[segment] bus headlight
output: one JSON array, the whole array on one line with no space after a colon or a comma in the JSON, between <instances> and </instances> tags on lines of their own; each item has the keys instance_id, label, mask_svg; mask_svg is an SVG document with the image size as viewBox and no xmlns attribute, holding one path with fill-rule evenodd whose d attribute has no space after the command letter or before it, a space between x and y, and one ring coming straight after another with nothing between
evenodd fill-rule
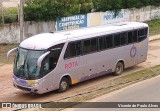
<instances>
[{"instance_id":1,"label":"bus headlight","mask_svg":"<svg viewBox=\"0 0 160 111\"><path fill-rule=\"evenodd\" d=\"M39 82L36 80L29 80L28 79L27 84L31 86L35 86L39 85Z\"/></svg>"}]
</instances>

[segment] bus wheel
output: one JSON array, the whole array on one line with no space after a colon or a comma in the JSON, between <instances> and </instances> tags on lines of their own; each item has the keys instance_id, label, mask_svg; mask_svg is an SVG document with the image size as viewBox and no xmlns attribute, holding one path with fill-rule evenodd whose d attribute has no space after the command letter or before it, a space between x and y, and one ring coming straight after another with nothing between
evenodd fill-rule
<instances>
[{"instance_id":1,"label":"bus wheel","mask_svg":"<svg viewBox=\"0 0 160 111\"><path fill-rule=\"evenodd\" d=\"M114 74L115 75L117 76L122 74L123 70L124 70L124 66L122 62L118 62L116 66L116 68Z\"/></svg>"},{"instance_id":2,"label":"bus wheel","mask_svg":"<svg viewBox=\"0 0 160 111\"><path fill-rule=\"evenodd\" d=\"M68 79L64 77L64 78L61 79L59 86L58 92L61 93L66 91L69 87L69 80Z\"/></svg>"}]
</instances>

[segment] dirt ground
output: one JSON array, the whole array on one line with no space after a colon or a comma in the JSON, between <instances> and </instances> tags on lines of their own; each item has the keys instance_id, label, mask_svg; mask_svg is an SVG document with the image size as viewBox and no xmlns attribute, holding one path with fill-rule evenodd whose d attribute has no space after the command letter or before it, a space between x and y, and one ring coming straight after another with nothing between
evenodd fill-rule
<instances>
[{"instance_id":1,"label":"dirt ground","mask_svg":"<svg viewBox=\"0 0 160 111\"><path fill-rule=\"evenodd\" d=\"M8 66L7 64L5 65L0 66L0 90L0 102L40 102L53 101L61 99L75 95L81 93L86 92L88 88L89 89L93 87L97 86L106 81L120 77L120 76L112 76L111 74L91 80L75 85L70 88L67 92L63 93L58 93L55 91L50 92L42 95L32 95L24 92L13 87L12 81L13 71L13 65L9 64ZM158 41L153 41L149 43L149 48L148 57L147 61L138 65L133 67L126 70L125 71L123 75L120 75L122 76L129 73L149 67L151 67L160 64L160 40L156 40Z\"/></svg>"}]
</instances>

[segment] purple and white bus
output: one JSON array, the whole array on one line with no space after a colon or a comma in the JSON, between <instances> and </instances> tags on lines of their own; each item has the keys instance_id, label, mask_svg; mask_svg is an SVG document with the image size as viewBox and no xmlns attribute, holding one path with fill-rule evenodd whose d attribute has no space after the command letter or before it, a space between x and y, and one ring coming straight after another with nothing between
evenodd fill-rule
<instances>
[{"instance_id":1,"label":"purple and white bus","mask_svg":"<svg viewBox=\"0 0 160 111\"><path fill-rule=\"evenodd\" d=\"M33 36L27 39L20 43L19 47L11 50L6 54L8 58L11 52L16 51L16 55L14 63L14 70L13 83L16 88L30 92L40 94L55 90L62 92L66 91L69 87L71 85L87 80L100 76L113 72L115 75L119 75L123 72L124 68L130 67L145 61L147 57L148 47L148 25L144 23L132 22L123 22L125 23L120 23L109 26L100 26L73 30L57 32L53 33L45 33Z\"/></svg>"}]
</instances>

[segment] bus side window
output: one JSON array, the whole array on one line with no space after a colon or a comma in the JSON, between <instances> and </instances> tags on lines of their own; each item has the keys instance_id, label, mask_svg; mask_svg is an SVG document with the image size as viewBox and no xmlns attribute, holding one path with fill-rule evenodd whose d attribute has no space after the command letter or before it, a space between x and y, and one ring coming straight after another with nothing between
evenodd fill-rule
<instances>
[{"instance_id":1,"label":"bus side window","mask_svg":"<svg viewBox=\"0 0 160 111\"><path fill-rule=\"evenodd\" d=\"M75 42L69 43L67 48L66 51L64 58L68 58L75 57L81 55L82 49L81 41L77 41L79 42Z\"/></svg>"},{"instance_id":2,"label":"bus side window","mask_svg":"<svg viewBox=\"0 0 160 111\"><path fill-rule=\"evenodd\" d=\"M106 49L107 43L106 42L106 38L104 37L100 37L99 40L99 50L103 50Z\"/></svg>"},{"instance_id":3,"label":"bus side window","mask_svg":"<svg viewBox=\"0 0 160 111\"><path fill-rule=\"evenodd\" d=\"M144 33L147 37L148 33L148 29L147 26L144 30Z\"/></svg>"},{"instance_id":4,"label":"bus side window","mask_svg":"<svg viewBox=\"0 0 160 111\"><path fill-rule=\"evenodd\" d=\"M76 56L76 50L75 43L69 43L65 54L65 58L68 58Z\"/></svg>"},{"instance_id":5,"label":"bus side window","mask_svg":"<svg viewBox=\"0 0 160 111\"><path fill-rule=\"evenodd\" d=\"M113 46L113 36L111 35L107 36L106 35L106 40L107 48L112 48Z\"/></svg>"},{"instance_id":6,"label":"bus side window","mask_svg":"<svg viewBox=\"0 0 160 111\"><path fill-rule=\"evenodd\" d=\"M114 37L114 47L116 47L120 46L120 34L115 34Z\"/></svg>"},{"instance_id":7,"label":"bus side window","mask_svg":"<svg viewBox=\"0 0 160 111\"><path fill-rule=\"evenodd\" d=\"M148 28L142 28L144 29L139 29L138 32L138 41L140 42L144 40L147 36L148 32Z\"/></svg>"},{"instance_id":8,"label":"bus side window","mask_svg":"<svg viewBox=\"0 0 160 111\"><path fill-rule=\"evenodd\" d=\"M91 39L91 52L94 52L98 50L97 42L97 38L93 38L95 39Z\"/></svg>"},{"instance_id":9,"label":"bus side window","mask_svg":"<svg viewBox=\"0 0 160 111\"><path fill-rule=\"evenodd\" d=\"M83 54L86 54L91 52L92 51L91 48L91 40L84 40L83 46L84 44L83 49Z\"/></svg>"},{"instance_id":10,"label":"bus side window","mask_svg":"<svg viewBox=\"0 0 160 111\"><path fill-rule=\"evenodd\" d=\"M134 29L133 34L133 42L137 42L138 40L138 35L136 34L138 34L136 29L135 31Z\"/></svg>"},{"instance_id":11,"label":"bus side window","mask_svg":"<svg viewBox=\"0 0 160 111\"><path fill-rule=\"evenodd\" d=\"M127 37L126 32L122 32L124 33L121 33L121 45L126 45L127 43Z\"/></svg>"},{"instance_id":12,"label":"bus side window","mask_svg":"<svg viewBox=\"0 0 160 111\"><path fill-rule=\"evenodd\" d=\"M128 34L128 44L133 43L133 38L132 31L129 31Z\"/></svg>"},{"instance_id":13,"label":"bus side window","mask_svg":"<svg viewBox=\"0 0 160 111\"><path fill-rule=\"evenodd\" d=\"M76 51L76 56L78 56L82 54L82 46L81 41L79 41L75 43Z\"/></svg>"},{"instance_id":14,"label":"bus side window","mask_svg":"<svg viewBox=\"0 0 160 111\"><path fill-rule=\"evenodd\" d=\"M138 32L138 40L139 42L143 40L144 39L143 35L144 37L144 29L139 29Z\"/></svg>"}]
</instances>

